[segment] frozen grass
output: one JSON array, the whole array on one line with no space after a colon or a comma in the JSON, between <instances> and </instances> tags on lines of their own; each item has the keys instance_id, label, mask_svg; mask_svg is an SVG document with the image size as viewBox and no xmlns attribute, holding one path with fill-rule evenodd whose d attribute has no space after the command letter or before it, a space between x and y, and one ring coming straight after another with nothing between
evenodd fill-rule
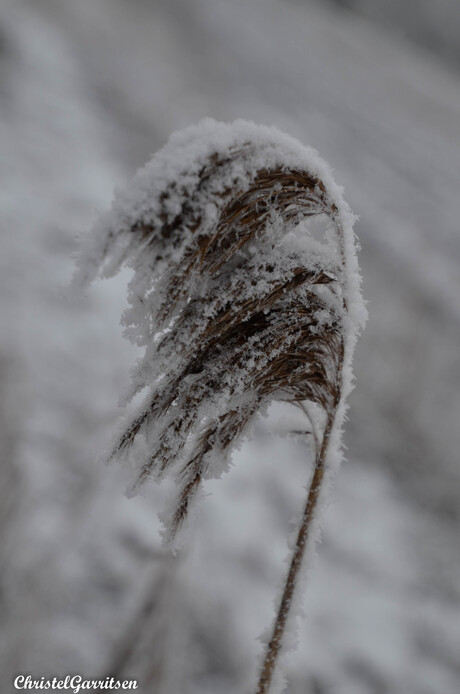
<instances>
[{"instance_id":1,"label":"frozen grass","mask_svg":"<svg viewBox=\"0 0 460 694\"><path fill-rule=\"evenodd\" d=\"M358 332L365 322L366 313L361 296L352 216L326 166L314 152L275 129L240 121L227 125L209 119L176 134L124 190L118 192L110 212L98 220L80 255L76 282L87 284L96 274L113 275L125 264L135 270L129 288L130 306L123 319L128 337L147 351L133 371L132 397L147 387L150 391L139 411L122 434L110 457L133 457L138 474L133 490L153 475L158 480L173 469L179 491L165 535L174 538L205 478L220 476L238 439L245 433L256 412L265 411L272 401L280 400L301 407L314 442L314 469L289 570L260 676L257 694L269 692L290 617L306 549L315 544L318 510L340 458L340 437L346 398L352 386L351 360Z\"/></svg>"}]
</instances>

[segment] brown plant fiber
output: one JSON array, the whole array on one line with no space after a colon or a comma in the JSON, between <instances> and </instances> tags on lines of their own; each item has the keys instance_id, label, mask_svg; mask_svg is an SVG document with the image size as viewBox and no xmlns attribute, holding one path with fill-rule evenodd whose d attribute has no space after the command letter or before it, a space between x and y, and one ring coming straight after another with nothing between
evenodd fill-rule
<instances>
[{"instance_id":1,"label":"brown plant fiber","mask_svg":"<svg viewBox=\"0 0 460 694\"><path fill-rule=\"evenodd\" d=\"M156 194L153 221L128 224L128 246L122 261L129 259L130 248L139 252L132 264L143 278L130 300L141 313L133 316L131 324L147 333L146 356L136 371L136 392L146 386L152 388L142 410L121 435L112 456L128 453L141 434L148 443L148 452L142 454L137 483L175 471L179 490L169 529L173 537L187 517L191 503L205 478L214 474L217 459L224 463L232 447L258 411L275 400L298 404L310 421L315 451L312 477L289 570L257 686L257 694L269 693L303 560L307 548L327 466L329 448L342 396L347 339L348 285L344 233L339 212L323 181L311 172L279 164L255 166L254 161L270 161L270 156L257 159L257 145L247 142L208 157L202 168L166 184ZM323 224L321 242L309 230L315 220Z\"/></svg>"},{"instance_id":2,"label":"brown plant fiber","mask_svg":"<svg viewBox=\"0 0 460 694\"><path fill-rule=\"evenodd\" d=\"M85 285L97 276L110 277L125 266L135 270L128 286L128 307L121 318L127 339L146 350L131 370L132 388L127 400L147 389L136 415L124 426L110 456L129 459L137 472L132 492L149 479L174 478L177 494L163 517L167 539L172 539L187 519L204 480L219 477L229 463L231 453L256 416L277 400L295 405L306 415L306 428L297 432L311 437L305 461L312 464L310 482L291 561L258 680L256 694L271 693L289 620L296 614L294 602L305 555L309 555L319 531L317 520L332 475L340 461L340 435L346 409L345 400L353 385L352 352L367 314L360 290L360 278L351 213L325 162L312 150L274 128L239 120L229 124L206 119L171 136L170 141L138 172L126 189L117 193L111 209L97 222L80 259L79 278Z\"/></svg>"},{"instance_id":3,"label":"brown plant fiber","mask_svg":"<svg viewBox=\"0 0 460 694\"><path fill-rule=\"evenodd\" d=\"M195 323L201 325L183 351L180 372L163 380L145 410L123 434L114 453L127 449L145 426L169 412L174 415L153 444L153 448L138 477L141 483L154 471L160 476L181 452L190 434L197 427L201 404L225 386L231 395L242 378L250 396L242 408L232 407L206 426L196 439L194 449L183 464L183 485L174 514L172 529L174 534L185 518L192 498L207 471L211 450L225 451L242 431L262 403L274 398L295 402L309 400L319 405L327 414L333 411L340 392L340 373L343 342L341 311L337 311L315 290L321 285L340 295L341 268L296 267L281 280L271 258L268 263L245 251L261 242L268 219L276 213L285 225L291 227L306 217L325 214L334 222L337 208L330 202L323 183L305 171L278 168L257 171L249 188L243 191L228 188L215 195L219 208L219 218L212 230L203 232L199 210L194 203L194 195L201 194L217 173L250 150L249 145L220 160L215 155L201 171L197 188L185 201L174 220L158 228L141 223L131 229L145 244L145 253L151 253L156 262L167 259L171 249L179 245L186 229L192 232L180 264L170 262L167 288L155 319L162 323L174 314L173 325L159 343L158 353L167 353ZM208 302L206 298L193 296L193 282L211 279L213 315L203 321ZM249 297L241 290L249 278L254 287L254 296ZM275 276L261 290L257 284L257 276ZM161 196L164 205L175 194L174 185ZM326 310L331 319L323 324L317 317ZM179 438L180 446L172 445Z\"/></svg>"}]
</instances>

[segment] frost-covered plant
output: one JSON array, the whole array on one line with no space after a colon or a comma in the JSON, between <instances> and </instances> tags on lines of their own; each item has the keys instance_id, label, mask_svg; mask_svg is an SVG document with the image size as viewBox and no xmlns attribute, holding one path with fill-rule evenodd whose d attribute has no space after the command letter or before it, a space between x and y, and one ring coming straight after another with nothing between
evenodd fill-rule
<instances>
[{"instance_id":1,"label":"frost-covered plant","mask_svg":"<svg viewBox=\"0 0 460 694\"><path fill-rule=\"evenodd\" d=\"M337 468L346 397L352 386L351 360L356 338L365 320L352 224L354 219L325 163L311 150L276 129L241 121L227 125L209 119L175 134L125 189L117 193L111 211L100 218L81 254L79 275L86 283L98 275L109 277L126 264L135 271L129 286L129 306L123 317L127 337L145 348L145 355L133 368L131 397L147 387L146 398L117 441L111 455L118 458L129 455L137 472L133 493L146 479L174 475L179 494L166 525L170 537L179 529L204 478L217 477L228 465L230 452L256 413L278 399L303 408L315 438L314 470L287 580L260 677L257 694L268 693L306 546L314 541L313 523L326 487L325 478Z\"/></svg>"}]
</instances>

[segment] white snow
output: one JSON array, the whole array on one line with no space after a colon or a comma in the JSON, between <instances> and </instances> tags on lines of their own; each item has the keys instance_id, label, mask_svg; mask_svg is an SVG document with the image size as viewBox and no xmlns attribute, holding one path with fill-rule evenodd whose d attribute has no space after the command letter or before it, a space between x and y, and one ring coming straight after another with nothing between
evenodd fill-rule
<instances>
[{"instance_id":1,"label":"white snow","mask_svg":"<svg viewBox=\"0 0 460 694\"><path fill-rule=\"evenodd\" d=\"M268 367L276 352L267 352L266 342L257 334L247 339L243 347L227 355L224 343L212 361L206 360L197 374L182 373L192 355L188 346L203 342L203 329L212 329L220 310L241 300L253 301L265 296L276 281L290 280L296 267L330 272L336 292L321 293L325 308L319 312L312 333L331 322L333 314L340 321L344 342L343 370L341 374L341 398L331 433L327 464L331 477L338 467L342 424L353 379L351 363L356 338L367 317L362 298L353 227L354 218L328 168L315 151L276 129L240 119L228 125L209 118L173 134L167 143L115 197L110 211L98 220L80 252L76 285L98 274L108 277L127 265L135 270L129 285L129 308L123 318L127 336L137 344L147 346L143 359L132 370L133 394L148 387L150 393L125 426L128 430L136 421L145 441L124 446L118 454L116 441L112 457L128 458L136 473L129 494L136 493L149 465L149 475L161 479L163 471L175 470L179 489L192 485L197 471L190 465L203 432L214 426L216 432L213 450L205 454L200 475L205 478L218 477L228 466L228 459L240 435L225 449L219 443L219 419L231 412L239 412L244 422L245 412L260 408L262 400L253 384L254 374ZM228 204L228 190L239 196L249 190L259 171L303 171L326 187L323 201L319 184L312 196L312 209L329 219L323 240L311 238L307 217L289 222L273 212L266 218L262 229L245 247L246 260L235 263L243 252L237 251L214 277L207 277L200 269L184 274L191 254L197 247L193 237L213 235L218 227L221 207ZM171 277L177 277L183 295L174 311L170 310ZM170 403L147 416L157 396ZM200 218L199 228L192 232L188 219ZM193 408L188 399L190 393L203 402ZM283 342L278 352L293 350L288 342ZM165 239L161 230L169 225L173 228ZM238 312L240 323L252 315ZM269 399L283 398L283 394L274 391ZM177 383L169 401L169 384ZM310 296L299 289L307 305ZM220 167L213 166L213 160L224 162ZM167 514L161 513L168 531ZM281 312L279 321L289 320ZM211 178L202 178L207 169ZM308 379L308 363L303 378ZM144 225L149 234L140 233ZM235 366L238 359L246 365ZM265 406L271 401L264 395Z\"/></svg>"}]
</instances>

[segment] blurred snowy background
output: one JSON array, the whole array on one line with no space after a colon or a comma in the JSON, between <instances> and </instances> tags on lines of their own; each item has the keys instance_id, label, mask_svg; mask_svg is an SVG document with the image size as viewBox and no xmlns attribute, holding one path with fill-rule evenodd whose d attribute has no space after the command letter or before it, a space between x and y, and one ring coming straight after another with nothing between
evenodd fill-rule
<instances>
[{"instance_id":1,"label":"blurred snowy background","mask_svg":"<svg viewBox=\"0 0 460 694\"><path fill-rule=\"evenodd\" d=\"M154 486L130 502L123 495L127 474L98 460L118 415L117 398L128 382L135 351L123 338L118 322L125 300L126 276L94 286L85 299L77 300L68 291L78 233L89 229L96 213L109 206L114 186L121 186L174 130L208 115L225 121L240 117L273 124L316 148L330 162L359 221L364 289L371 317L356 354L357 389L353 392L346 435L347 453L324 524L323 541L305 596L306 621L300 625L300 647L285 661L292 694L456 694L460 689L460 267L459 198L460 146L460 4L452 0L438 2L271 0L3 0L0 4L1 204L0 302L1 320L0 367L1 504L0 509L0 691L11 692L13 674L136 677L142 694L249 694L262 648L257 638L272 619L275 594L286 569L287 541L308 477L307 445L300 439L281 437L277 422L258 422L256 438L235 455L233 471L207 488L211 494L196 514L185 552L173 558L161 547L156 516L164 490Z\"/></svg>"}]
</instances>

